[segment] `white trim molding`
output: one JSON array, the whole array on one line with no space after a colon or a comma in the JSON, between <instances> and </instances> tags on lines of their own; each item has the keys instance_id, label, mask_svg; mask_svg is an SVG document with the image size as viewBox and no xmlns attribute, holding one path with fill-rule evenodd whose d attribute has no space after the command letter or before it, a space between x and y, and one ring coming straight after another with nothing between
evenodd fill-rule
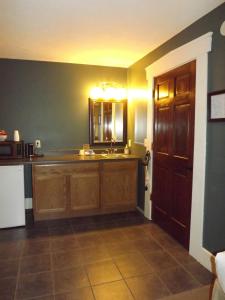
<instances>
[{"instance_id":1,"label":"white trim molding","mask_svg":"<svg viewBox=\"0 0 225 300\"><path fill-rule=\"evenodd\" d=\"M153 104L152 93L154 81L154 77L158 76L191 61L196 60L196 84L195 109L194 149L193 172L192 199L191 219L190 238L190 246L189 251L192 256L208 269L211 269L210 254L207 250L203 248L203 232L204 210L205 182L206 150L206 137L207 115L207 89L208 67L208 54L211 50L212 40L212 32L208 32L200 37L170 52L146 68L146 75L150 91L149 96L150 96L148 108L147 127L147 136L149 144L151 144L153 140ZM151 200L150 203L146 203L146 208L150 211L144 213L150 217L151 211ZM152 187L152 170L150 170L148 175L149 177L149 186Z\"/></svg>"}]
</instances>

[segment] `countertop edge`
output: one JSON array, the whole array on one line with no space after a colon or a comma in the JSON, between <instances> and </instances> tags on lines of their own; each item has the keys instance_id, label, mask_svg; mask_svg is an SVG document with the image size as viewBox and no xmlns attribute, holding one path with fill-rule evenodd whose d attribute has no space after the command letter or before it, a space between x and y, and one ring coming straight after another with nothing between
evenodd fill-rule
<instances>
[{"instance_id":1,"label":"countertop edge","mask_svg":"<svg viewBox=\"0 0 225 300\"><path fill-rule=\"evenodd\" d=\"M124 155L112 157L103 157L105 156L100 157L99 155L86 156L82 156L78 155L74 154L76 155L49 156L29 158L11 159L0 159L0 166L21 165L25 165L46 164L52 164L73 163L92 162L111 161L132 160L139 160L143 159L139 156L130 154L128 155Z\"/></svg>"}]
</instances>

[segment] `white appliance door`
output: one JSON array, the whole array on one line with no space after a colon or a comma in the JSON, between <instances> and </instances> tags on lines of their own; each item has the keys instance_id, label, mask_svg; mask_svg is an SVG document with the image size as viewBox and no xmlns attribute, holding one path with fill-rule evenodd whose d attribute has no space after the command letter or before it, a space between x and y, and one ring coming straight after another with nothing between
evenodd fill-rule
<instances>
[{"instance_id":1,"label":"white appliance door","mask_svg":"<svg viewBox=\"0 0 225 300\"><path fill-rule=\"evenodd\" d=\"M25 210L24 187L24 169L23 165L17 165L15 166L0 166L0 228L5 228L10 227L21 226L25 225Z\"/></svg>"}]
</instances>

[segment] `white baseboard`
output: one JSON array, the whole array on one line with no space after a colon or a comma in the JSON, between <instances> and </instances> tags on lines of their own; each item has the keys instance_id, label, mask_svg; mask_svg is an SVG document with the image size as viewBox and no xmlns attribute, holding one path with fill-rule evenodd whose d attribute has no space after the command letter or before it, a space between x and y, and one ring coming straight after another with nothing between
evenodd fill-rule
<instances>
[{"instance_id":1,"label":"white baseboard","mask_svg":"<svg viewBox=\"0 0 225 300\"><path fill-rule=\"evenodd\" d=\"M32 198L25 198L25 209L32 209L33 208L32 203Z\"/></svg>"},{"instance_id":2,"label":"white baseboard","mask_svg":"<svg viewBox=\"0 0 225 300\"><path fill-rule=\"evenodd\" d=\"M193 251L194 250L190 249L189 254L192 256L201 264L207 269L211 272L213 272L215 271L213 267L212 269L212 262L213 254L209 252L209 251L202 247L197 250Z\"/></svg>"},{"instance_id":3,"label":"white baseboard","mask_svg":"<svg viewBox=\"0 0 225 300\"><path fill-rule=\"evenodd\" d=\"M150 195L148 191L147 190L145 197L145 205L144 214L147 219L152 220L151 210L152 206L152 203L150 199L149 201Z\"/></svg>"}]
</instances>

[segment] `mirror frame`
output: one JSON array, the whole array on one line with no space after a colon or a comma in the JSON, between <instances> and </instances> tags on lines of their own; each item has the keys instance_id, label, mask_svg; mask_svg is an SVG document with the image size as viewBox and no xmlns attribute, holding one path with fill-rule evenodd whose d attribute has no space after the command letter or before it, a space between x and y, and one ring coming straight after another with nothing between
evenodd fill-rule
<instances>
[{"instance_id":1,"label":"mirror frame","mask_svg":"<svg viewBox=\"0 0 225 300\"><path fill-rule=\"evenodd\" d=\"M123 141L121 142L117 142L113 143L113 145L120 146L125 146L127 143L127 99L124 99L119 101L111 99L112 100L106 100L108 101L102 99L96 100L92 100L90 97L89 100L89 142L91 146L106 146L110 145L110 141L108 142L100 142L96 143L94 140L94 136L93 117L93 111L94 105L92 105L96 102L102 102L119 103L123 103L123 108L124 106L123 113Z\"/></svg>"}]
</instances>

